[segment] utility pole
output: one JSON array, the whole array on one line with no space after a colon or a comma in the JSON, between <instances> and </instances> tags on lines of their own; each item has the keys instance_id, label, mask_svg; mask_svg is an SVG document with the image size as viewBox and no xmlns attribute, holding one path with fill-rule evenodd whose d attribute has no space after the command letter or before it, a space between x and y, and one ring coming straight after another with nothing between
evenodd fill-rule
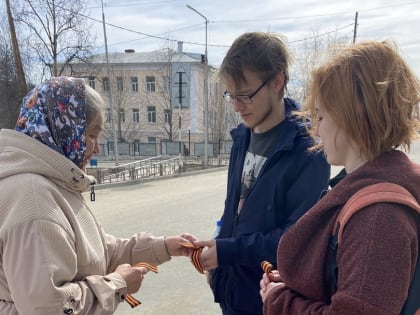
<instances>
[{"instance_id":1,"label":"utility pole","mask_svg":"<svg viewBox=\"0 0 420 315\"><path fill-rule=\"evenodd\" d=\"M183 82L182 76L183 72L178 72L179 78L179 87L178 85L179 90L179 94L178 99L179 97L178 110L178 123L179 143L179 161L180 173L181 171L182 157L181 130L181 110L182 104L183 92L182 88Z\"/></svg>"},{"instance_id":2,"label":"utility pole","mask_svg":"<svg viewBox=\"0 0 420 315\"><path fill-rule=\"evenodd\" d=\"M115 165L118 166L119 164L119 160L118 143L116 131L115 126L115 121L113 103L112 90L112 86L110 74L109 58L108 51L107 43L106 28L103 0L101 0L102 6L102 20L103 24L104 40L105 44L106 60L106 66L107 74L109 82L109 86L108 97L110 106L111 118L111 124L112 128L114 145Z\"/></svg>"},{"instance_id":3,"label":"utility pole","mask_svg":"<svg viewBox=\"0 0 420 315\"><path fill-rule=\"evenodd\" d=\"M356 11L355 16L354 30L353 39L353 43L357 42L356 41L357 32L358 20L358 11Z\"/></svg>"},{"instance_id":4,"label":"utility pole","mask_svg":"<svg viewBox=\"0 0 420 315\"><path fill-rule=\"evenodd\" d=\"M187 9L188 8L196 13L202 17L205 21L205 56L204 65L205 69L204 80L204 117L204 127L205 131L204 148L204 167L206 168L208 165L208 23L209 21L206 16L205 16L197 10L189 5L187 5Z\"/></svg>"},{"instance_id":5,"label":"utility pole","mask_svg":"<svg viewBox=\"0 0 420 315\"><path fill-rule=\"evenodd\" d=\"M21 60L21 57L18 43L15 28L13 19L10 6L10 1L6 0L7 13L10 31L11 40L13 49L14 59L15 62L17 79L19 87L19 96L22 97L26 94L27 88L25 76Z\"/></svg>"}]
</instances>

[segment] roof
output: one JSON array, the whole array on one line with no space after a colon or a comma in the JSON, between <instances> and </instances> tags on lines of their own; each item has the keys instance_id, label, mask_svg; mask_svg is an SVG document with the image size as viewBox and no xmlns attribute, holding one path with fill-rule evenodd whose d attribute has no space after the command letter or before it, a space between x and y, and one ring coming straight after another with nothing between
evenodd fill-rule
<instances>
[{"instance_id":1,"label":"roof","mask_svg":"<svg viewBox=\"0 0 420 315\"><path fill-rule=\"evenodd\" d=\"M201 54L187 53L179 53L172 50L168 53L168 49L157 50L159 51L147 52L123 52L111 53L108 55L109 59L109 63L116 64L127 64L150 63L165 63L169 62L196 63L201 63ZM88 61L92 63L106 63L106 54L97 54L89 58Z\"/></svg>"}]
</instances>

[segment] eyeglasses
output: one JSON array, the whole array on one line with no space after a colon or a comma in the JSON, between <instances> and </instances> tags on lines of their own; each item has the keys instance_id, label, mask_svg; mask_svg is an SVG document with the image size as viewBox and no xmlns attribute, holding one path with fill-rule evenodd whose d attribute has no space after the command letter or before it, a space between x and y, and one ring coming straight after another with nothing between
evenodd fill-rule
<instances>
[{"instance_id":1,"label":"eyeglasses","mask_svg":"<svg viewBox=\"0 0 420 315\"><path fill-rule=\"evenodd\" d=\"M268 81L263 81L263 82L254 92L249 95L232 95L230 92L226 91L224 92L223 96L226 100L228 102L233 105L235 100L243 104L248 104L252 103L252 98L264 87L267 82Z\"/></svg>"}]
</instances>

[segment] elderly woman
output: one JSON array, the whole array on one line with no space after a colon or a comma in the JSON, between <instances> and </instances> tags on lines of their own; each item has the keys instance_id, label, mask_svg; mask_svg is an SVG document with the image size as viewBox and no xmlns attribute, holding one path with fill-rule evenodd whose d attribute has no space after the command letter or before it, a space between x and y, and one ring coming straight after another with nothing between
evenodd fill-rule
<instances>
[{"instance_id":1,"label":"elderly woman","mask_svg":"<svg viewBox=\"0 0 420 315\"><path fill-rule=\"evenodd\" d=\"M0 139L0 315L14 314L113 314L119 304L129 294L137 291L147 270L143 267L132 267L135 263L144 262L157 265L169 260L171 256L190 254L179 245L187 241L181 237L157 237L144 233L137 234L128 239L120 239L105 233L80 194L94 186L95 179L85 173L85 168L92 155L99 152L98 140L103 125L102 101L98 94L81 79L60 77L52 79L36 87L24 98L15 130L1 130Z\"/></svg>"}]
</instances>

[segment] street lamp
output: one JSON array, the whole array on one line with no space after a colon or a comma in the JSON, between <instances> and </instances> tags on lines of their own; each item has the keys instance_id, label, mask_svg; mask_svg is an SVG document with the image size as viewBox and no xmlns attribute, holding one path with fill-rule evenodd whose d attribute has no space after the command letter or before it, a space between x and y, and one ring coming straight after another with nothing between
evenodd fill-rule
<instances>
[{"instance_id":1,"label":"street lamp","mask_svg":"<svg viewBox=\"0 0 420 315\"><path fill-rule=\"evenodd\" d=\"M188 156L192 155L191 154L191 126L189 126L188 131Z\"/></svg>"},{"instance_id":2,"label":"street lamp","mask_svg":"<svg viewBox=\"0 0 420 315\"><path fill-rule=\"evenodd\" d=\"M113 135L114 146L113 150L115 157L115 165L118 166L119 162L118 141L115 126L114 109L113 105L112 86L110 82L109 86L108 97L110 106L111 118L112 131ZM109 80L111 80L110 73L109 59L107 42L106 27L105 19L104 10L103 0L101 0L102 8L102 18L103 28L104 38L106 57L106 72ZM117 113L118 115L121 113Z\"/></svg>"},{"instance_id":3,"label":"street lamp","mask_svg":"<svg viewBox=\"0 0 420 315\"><path fill-rule=\"evenodd\" d=\"M204 91L205 102L204 117L205 140L204 143L204 167L207 167L208 163L208 52L207 50L208 46L207 42L208 36L208 22L209 22L206 16L205 16L194 8L189 5L187 5L187 9L188 8L196 13L202 17L205 21L205 58L204 62L205 66Z\"/></svg>"}]
</instances>

